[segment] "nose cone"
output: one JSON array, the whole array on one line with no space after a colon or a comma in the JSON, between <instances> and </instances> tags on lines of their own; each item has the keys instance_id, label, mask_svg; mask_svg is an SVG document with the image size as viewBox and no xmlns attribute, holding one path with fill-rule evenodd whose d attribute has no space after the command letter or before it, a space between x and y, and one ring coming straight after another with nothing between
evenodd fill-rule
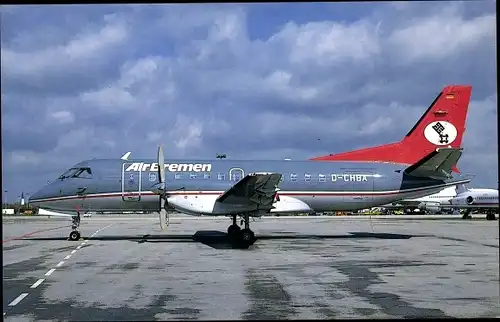
<instances>
[{"instance_id":1,"label":"nose cone","mask_svg":"<svg viewBox=\"0 0 500 322\"><path fill-rule=\"evenodd\" d=\"M42 199L43 193L43 189L31 194L28 200L28 203L32 205L37 205L39 204L39 200Z\"/></svg>"},{"instance_id":2,"label":"nose cone","mask_svg":"<svg viewBox=\"0 0 500 322\"><path fill-rule=\"evenodd\" d=\"M29 203L33 205L40 205L40 203L46 203L47 199L50 198L56 197L55 191L57 190L57 186L53 183L51 183L32 194L29 198Z\"/></svg>"}]
</instances>

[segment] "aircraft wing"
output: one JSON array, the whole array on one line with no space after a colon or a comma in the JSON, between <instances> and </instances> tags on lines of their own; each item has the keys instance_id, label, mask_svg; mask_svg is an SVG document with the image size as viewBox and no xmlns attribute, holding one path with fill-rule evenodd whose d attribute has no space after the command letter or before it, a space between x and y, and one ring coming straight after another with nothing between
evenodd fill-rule
<instances>
[{"instance_id":1,"label":"aircraft wing","mask_svg":"<svg viewBox=\"0 0 500 322\"><path fill-rule=\"evenodd\" d=\"M459 160L462 154L462 148L438 148L416 163L405 169L405 173L412 176L421 177L428 177L439 180L443 180L451 178L452 168Z\"/></svg>"},{"instance_id":2,"label":"aircraft wing","mask_svg":"<svg viewBox=\"0 0 500 322\"><path fill-rule=\"evenodd\" d=\"M278 185L281 179L282 175L278 173L250 173L217 198L217 204L225 206L229 206L243 210L241 211L264 210L268 210L272 209L278 189Z\"/></svg>"}]
</instances>

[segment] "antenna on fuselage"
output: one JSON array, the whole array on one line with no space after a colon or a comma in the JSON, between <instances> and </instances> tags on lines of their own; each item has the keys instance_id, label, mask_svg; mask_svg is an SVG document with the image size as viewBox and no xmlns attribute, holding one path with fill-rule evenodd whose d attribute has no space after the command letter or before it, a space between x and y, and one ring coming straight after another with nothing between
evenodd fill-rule
<instances>
[{"instance_id":1,"label":"antenna on fuselage","mask_svg":"<svg viewBox=\"0 0 500 322\"><path fill-rule=\"evenodd\" d=\"M128 160L129 157L131 153L131 151L130 151L126 153L120 158L123 160Z\"/></svg>"}]
</instances>

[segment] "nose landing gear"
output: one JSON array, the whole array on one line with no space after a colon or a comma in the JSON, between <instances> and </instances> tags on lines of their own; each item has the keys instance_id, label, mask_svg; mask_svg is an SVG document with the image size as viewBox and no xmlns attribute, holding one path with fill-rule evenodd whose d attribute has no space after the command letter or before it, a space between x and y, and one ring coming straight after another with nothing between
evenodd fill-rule
<instances>
[{"instance_id":1,"label":"nose landing gear","mask_svg":"<svg viewBox=\"0 0 500 322\"><path fill-rule=\"evenodd\" d=\"M80 223L80 214L81 213L77 212L77 215L72 217L72 230L70 234L69 235L69 240L74 241L76 241L80 239L81 235L79 231L78 230Z\"/></svg>"},{"instance_id":2,"label":"nose landing gear","mask_svg":"<svg viewBox=\"0 0 500 322\"><path fill-rule=\"evenodd\" d=\"M72 231L69 236L69 240L74 241L75 241L79 240L81 236L79 231L75 231L77 230L73 231Z\"/></svg>"},{"instance_id":3,"label":"nose landing gear","mask_svg":"<svg viewBox=\"0 0 500 322\"><path fill-rule=\"evenodd\" d=\"M466 210L463 216L462 217L463 220L472 219L471 212L470 210Z\"/></svg>"}]
</instances>

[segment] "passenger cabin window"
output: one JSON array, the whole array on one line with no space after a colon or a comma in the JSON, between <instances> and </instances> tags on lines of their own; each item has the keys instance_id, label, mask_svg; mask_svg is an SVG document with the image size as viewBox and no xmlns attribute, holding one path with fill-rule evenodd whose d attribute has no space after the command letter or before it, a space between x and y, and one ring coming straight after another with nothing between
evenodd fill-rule
<instances>
[{"instance_id":1,"label":"passenger cabin window","mask_svg":"<svg viewBox=\"0 0 500 322\"><path fill-rule=\"evenodd\" d=\"M319 182L326 182L326 176L322 174L319 174Z\"/></svg>"},{"instance_id":2,"label":"passenger cabin window","mask_svg":"<svg viewBox=\"0 0 500 322\"><path fill-rule=\"evenodd\" d=\"M190 173L190 179L196 179L197 175L196 173Z\"/></svg>"},{"instance_id":3,"label":"passenger cabin window","mask_svg":"<svg viewBox=\"0 0 500 322\"><path fill-rule=\"evenodd\" d=\"M210 179L211 178L211 174L209 173L204 173L204 179Z\"/></svg>"},{"instance_id":4,"label":"passenger cabin window","mask_svg":"<svg viewBox=\"0 0 500 322\"><path fill-rule=\"evenodd\" d=\"M64 173L58 179L63 180L69 178L76 178L91 179L92 177L92 172L90 168L88 167L84 167L80 168L72 168Z\"/></svg>"},{"instance_id":5,"label":"passenger cabin window","mask_svg":"<svg viewBox=\"0 0 500 322\"><path fill-rule=\"evenodd\" d=\"M293 182L297 181L297 174L293 173L291 174L290 175L290 181Z\"/></svg>"},{"instance_id":6,"label":"passenger cabin window","mask_svg":"<svg viewBox=\"0 0 500 322\"><path fill-rule=\"evenodd\" d=\"M219 180L225 180L225 174L223 173L218 173L217 178Z\"/></svg>"},{"instance_id":7,"label":"passenger cabin window","mask_svg":"<svg viewBox=\"0 0 500 322\"><path fill-rule=\"evenodd\" d=\"M310 182L311 180L311 175L309 174L305 174L305 180L306 182Z\"/></svg>"},{"instance_id":8,"label":"passenger cabin window","mask_svg":"<svg viewBox=\"0 0 500 322\"><path fill-rule=\"evenodd\" d=\"M239 168L231 168L229 172L229 176L230 180L235 181L239 181L243 178L244 174L243 169Z\"/></svg>"},{"instance_id":9,"label":"passenger cabin window","mask_svg":"<svg viewBox=\"0 0 500 322\"><path fill-rule=\"evenodd\" d=\"M181 178L181 173L175 173L174 177L175 177L176 180L180 180Z\"/></svg>"}]
</instances>

